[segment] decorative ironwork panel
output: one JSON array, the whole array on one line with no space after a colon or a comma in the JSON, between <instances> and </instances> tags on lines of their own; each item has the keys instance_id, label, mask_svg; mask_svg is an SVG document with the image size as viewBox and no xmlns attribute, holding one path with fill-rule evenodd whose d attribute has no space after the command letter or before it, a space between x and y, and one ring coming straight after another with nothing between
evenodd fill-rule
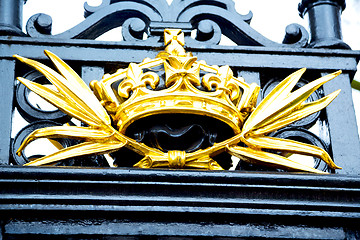
<instances>
[{"instance_id":1,"label":"decorative ironwork panel","mask_svg":"<svg viewBox=\"0 0 360 240\"><path fill-rule=\"evenodd\" d=\"M74 27L56 35L51 34L52 17L39 12L28 20L25 34L21 30L22 0L0 0L0 55L1 91L0 190L0 239L49 238L49 231L64 239L84 237L88 239L153 237L160 239L188 238L194 239L211 237L215 239L242 238L355 239L359 237L359 202L360 146L352 103L350 81L355 73L360 52L351 50L341 39L340 16L346 1L302 1L299 7L300 15L309 19L310 34L299 24L289 24L282 44L273 42L250 27L252 13L241 15L236 12L233 0L174 0L170 6L165 0L104 0L96 8L85 3L85 20ZM315 90L306 102L319 102L334 91L342 89L337 98L326 108L276 131L266 133L266 137L295 141L315 146L321 153L305 157L292 153L271 148L263 152L267 156L276 155L305 162L316 171L331 173L327 175L289 173L279 167L272 168L230 158L225 152L213 157L219 166L229 171L166 170L138 169L131 167L142 159L138 152L127 149L103 155L78 156L50 163L56 166L40 167L20 166L57 151L81 144L81 138L70 139L62 135L46 140L48 144L36 149L29 145L20 156L17 152L28 135L45 127L72 127L85 128L89 126L68 116L49 103L40 99L14 78L21 77L29 80L28 84L39 87L46 86L53 90L45 77L14 58L15 54L50 65L42 51L47 50L62 58L89 86L92 80L101 81L133 67L130 63L147 64L145 58L155 59L164 48L164 32L166 28L183 30L185 44L184 51L203 61L199 73L201 81L197 87L197 78L189 78L193 90L214 92L220 75L213 65L228 66L232 71L231 80L244 78L247 84L256 84L261 87L257 105L288 75L302 68L308 68L291 93L337 70L342 70L342 74ZM195 117L171 116L166 120L152 116L130 123L124 134L133 145L142 146L139 142L169 153L173 166L183 165L189 153L209 148L236 135L227 122L206 118L200 114ZM160 80L156 90L164 90L176 80L166 77L168 69L150 64L139 76L146 82L144 91L151 91L150 72L155 72ZM105 42L94 39L116 27L122 27L122 42ZM18 133L10 131L18 123L12 117L17 111L26 123ZM116 90L135 78L135 71L110 87ZM321 161L327 153L342 170L333 170ZM236 149L226 146L226 151L239 156L239 151L249 145L237 142ZM223 36L230 39L234 46L225 46L220 43ZM171 54L162 56L164 63L173 64L177 61L168 59ZM126 93L132 94L144 85L140 84ZM183 151L175 152L172 145L180 146ZM91 129L94 140L99 129ZM98 144L113 137L114 133L106 139L96 140ZM207 79L205 70L214 70ZM101 102L106 107L106 99L100 97ZM234 129L240 133L243 129Z\"/></svg>"},{"instance_id":2,"label":"decorative ironwork panel","mask_svg":"<svg viewBox=\"0 0 360 240\"><path fill-rule=\"evenodd\" d=\"M123 43L151 45L163 41L163 32L166 27L175 28L182 28L187 45L194 49L204 46L218 45L223 34L238 45L274 47L286 51L291 48L298 49L307 45L309 39L306 30L301 26L292 24L287 27L283 44L278 44L267 39L249 26L253 14L241 15L236 12L232 1L173 1L170 6L165 1L136 1L132 2L114 1L103 1L101 5L93 7L85 3L85 20L71 29L56 35L51 35L51 17L43 14L37 14L29 19L26 27L28 36L38 39L53 39L62 42L66 39L94 39L109 30L122 25ZM233 51L231 59L227 60L225 55L218 59L220 63L227 64L235 68L240 68L239 74L250 78L250 82L255 82L263 88L259 101L267 95L274 86L290 72L279 67L279 63L285 59L287 55L281 55L277 60L275 55L270 52L266 53L273 58L278 65L273 65L268 61L270 72L265 66L260 70L253 67L262 67L261 64L245 64L236 61L236 53ZM314 114L293 124L292 128L301 129L300 139L304 142L320 146L331 154L332 150L327 121L325 111ZM29 98L30 92L20 83L16 86L15 97L17 109L24 119L30 122L41 120L49 120L62 124L67 122L71 119L56 109L44 110L36 103L32 103ZM114 65L106 62L99 65L96 59L91 63L84 62L85 66L76 59L70 63L88 84L95 79L100 79L103 74L114 72L119 68L126 67L129 61L139 54L125 54L132 57L127 60L123 58L121 63L117 61ZM144 139L149 143L155 141L149 139L160 138L164 134L166 141L179 133L171 133L164 128L159 135L149 130L144 129L139 132L148 132ZM21 75L30 80L42 84L46 83L45 78L35 72L25 72ZM201 128L195 131L197 124L191 127L190 123L188 130L179 135L205 134L203 136L213 136ZM14 159L11 163L18 163L15 146L25 139L17 136L12 144L11 155ZM309 99L315 101L324 96L321 89L314 92ZM138 156L125 151L119 155L131 159L138 159ZM301 14L315 7L304 4L299 11L305 11ZM309 80L301 79L295 88L305 85ZM313 72L310 81L320 76L320 73ZM211 62L214 58L209 56L205 53L204 60ZM116 165L130 167L129 162L125 165L116 160ZM195 38L190 37L192 30L196 32ZM297 69L287 64L286 69ZM133 132L133 138L137 139L138 133ZM179 137L178 141L182 142L187 138ZM285 135L274 132L272 136ZM26 156L22 155L22 161L26 161ZM297 137L284 137L293 140ZM70 121L70 125L79 124ZM312 63L311 68L317 69ZM306 11L301 9L306 5ZM212 51L211 56L217 53ZM292 131L286 129L282 132ZM211 140L206 140L212 145ZM231 162L225 165L231 166ZM295 134L284 134L291 136ZM249 60L250 55L246 55ZM217 48L222 49L219 45Z\"/></svg>"},{"instance_id":3,"label":"decorative ironwork panel","mask_svg":"<svg viewBox=\"0 0 360 240\"><path fill-rule=\"evenodd\" d=\"M332 169L340 169L320 144L316 145L308 139L301 137L303 144L288 138L278 139L266 135L320 110L326 106L339 94L339 90L315 101L305 102L323 84L340 74L340 71L330 74L291 92L296 83L302 84L299 80L306 69L298 70L276 85L261 101L256 108L259 88L255 83L247 84L243 79L234 77L229 66L210 66L184 50L184 33L178 29L164 29L164 39L166 48L153 59L146 58L140 64L132 63L125 69L120 69L113 74L104 75L101 81L90 81L93 94L76 72L54 54L46 50L46 54L58 68L62 76L41 63L15 55L16 58L38 70L50 80L55 91L36 82L19 77L21 83L69 115L82 122L81 126L66 126L48 127L33 131L27 138L15 138L24 142L17 149L13 148L13 157L17 154L29 160L25 165L38 165L52 164L61 160L93 154L104 154L110 166L123 166L124 159L137 159L136 155L121 151L123 146L144 157L133 166L143 168L160 167L181 168L200 168L214 170L228 169L237 166L224 156L225 152L246 162L289 170L323 173L312 166L320 167L317 159L303 165L304 160L299 161L261 150L268 150L309 155L320 158ZM24 148L34 140L46 137L60 150L56 153L33 160L24 156ZM50 139L58 137L75 139L84 141L67 148ZM26 115L22 109L21 114L29 121L37 118ZM49 116L49 112L42 111L38 115Z\"/></svg>"},{"instance_id":4,"label":"decorative ironwork panel","mask_svg":"<svg viewBox=\"0 0 360 240\"><path fill-rule=\"evenodd\" d=\"M301 25L295 24L289 25L286 29L286 34L284 38L284 44L280 44L269 40L253 29L249 25L253 14L250 12L246 15L241 15L236 12L233 0L220 1L186 0L187 1L175 0L169 6L166 0L156 1L157 0L145 1L145 0L129 2L120 1L111 1L105 0L99 6L93 7L85 3L85 15L86 19L81 23L71 29L59 34L51 35L51 31L52 21L51 16L44 14L36 14L29 19L26 26L28 36L35 37L61 39L94 39L108 31L114 28L122 26L122 34L124 41L134 41L148 43L153 43L161 41L164 29L167 28L173 28L182 29L185 34L187 44L190 46L202 45L200 46L209 46L219 44L222 34L229 38L237 45L277 47L306 47L309 38L307 31ZM191 38L191 30L196 32L195 39ZM144 35L148 36L144 40Z\"/></svg>"}]
</instances>

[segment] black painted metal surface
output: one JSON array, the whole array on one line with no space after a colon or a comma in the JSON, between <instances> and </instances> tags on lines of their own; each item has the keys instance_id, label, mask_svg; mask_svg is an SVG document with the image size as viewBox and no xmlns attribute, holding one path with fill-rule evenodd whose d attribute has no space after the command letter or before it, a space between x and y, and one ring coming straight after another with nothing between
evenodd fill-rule
<instances>
[{"instance_id":1,"label":"black painted metal surface","mask_svg":"<svg viewBox=\"0 0 360 240\"><path fill-rule=\"evenodd\" d=\"M345 7L345 0L303 0L299 5L298 9L301 17L307 16L309 23L311 37L309 46L316 48L338 48L351 49L348 45L342 41L341 24L341 14Z\"/></svg>"},{"instance_id":2,"label":"black painted metal surface","mask_svg":"<svg viewBox=\"0 0 360 240\"><path fill-rule=\"evenodd\" d=\"M165 0L138 0L134 1L104 0L100 6L94 7L85 4L85 20L75 27L57 35L51 35L51 17L43 14L36 14L27 21L27 37L20 31L22 0L0 0L0 36L0 74L1 78L0 127L0 239L49 239L50 235L58 239L250 239L258 238L283 239L360 239L360 146L351 95L350 82L355 73L360 51L351 51L341 39L340 15L345 6L343 1L302 1L299 11L309 19L311 40L302 26L292 24L287 27L283 44L272 42L249 26L253 14L241 15L235 12L233 1L175 0L169 7ZM14 153L24 134L11 139L12 113L15 108L32 124L22 131L50 122L31 122L37 120L52 120L54 125L68 121L61 114L51 111L44 111L27 102L27 93L23 87L15 85L15 76L23 76L43 84L44 80L22 64L15 61L11 55L16 54L48 63L43 53L44 49L52 51L74 68L87 83L119 68L124 68L131 62L140 62L146 57L153 58L163 48L162 37L164 28L183 28L186 40L186 50L210 64L230 66L238 76L243 76L248 83L255 82L264 88L263 96L272 88L273 84L298 69L304 67L309 68L301 81L308 82L328 73L341 69L344 73L311 96L315 99L338 89L343 90L333 103L319 113L273 134L284 138L297 139L325 148L343 169L327 176L287 173L238 164L237 171L212 172L205 171L143 170L128 168L109 169L105 167L105 160L100 158L64 160L60 165L98 166L94 168L65 167L61 168L33 168L7 165L27 162L24 156L17 158ZM91 40L117 26L122 26L123 42L105 42ZM225 35L234 42L237 46L219 46L221 35ZM309 128L315 126L319 129L317 134L312 133ZM130 166L134 159L128 159L124 166ZM194 29L195 37L190 36ZM67 146L72 143L62 142ZM318 169L325 168L319 164Z\"/></svg>"},{"instance_id":3,"label":"black painted metal surface","mask_svg":"<svg viewBox=\"0 0 360 240\"><path fill-rule=\"evenodd\" d=\"M26 236L34 236L46 238L50 235L60 236L64 238L78 234L83 238L88 239L110 236L128 236L219 237L262 237L274 239L283 238L308 239L345 239L346 235L357 234L360 217L360 181L358 177L319 176L302 174L249 173L194 171L143 170L129 169L75 169L43 168L33 168L3 167L1 171L1 195L0 208L4 225L3 232L5 239L20 238Z\"/></svg>"},{"instance_id":4,"label":"black painted metal surface","mask_svg":"<svg viewBox=\"0 0 360 240\"><path fill-rule=\"evenodd\" d=\"M0 35L12 35L19 36L25 35L22 31L22 17L23 1L25 0L16 0L12 1L6 0L1 0L0 3Z\"/></svg>"}]
</instances>

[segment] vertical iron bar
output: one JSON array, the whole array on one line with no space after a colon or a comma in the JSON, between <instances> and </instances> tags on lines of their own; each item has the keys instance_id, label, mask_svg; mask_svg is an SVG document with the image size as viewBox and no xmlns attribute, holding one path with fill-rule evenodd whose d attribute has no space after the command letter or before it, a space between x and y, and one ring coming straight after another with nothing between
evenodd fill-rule
<instances>
[{"instance_id":1,"label":"vertical iron bar","mask_svg":"<svg viewBox=\"0 0 360 240\"><path fill-rule=\"evenodd\" d=\"M22 31L22 15L24 0L0 0L0 35L25 35Z\"/></svg>"},{"instance_id":2,"label":"vertical iron bar","mask_svg":"<svg viewBox=\"0 0 360 240\"><path fill-rule=\"evenodd\" d=\"M1 59L0 62L0 77L1 75L0 82L1 82L0 93L1 98L0 105L0 138L0 165L9 164L10 151L11 139L12 115L13 109L14 85L15 69L15 60L11 60Z\"/></svg>"},{"instance_id":3,"label":"vertical iron bar","mask_svg":"<svg viewBox=\"0 0 360 240\"><path fill-rule=\"evenodd\" d=\"M348 45L342 41L341 24L341 14L345 7L345 0L302 0L298 8L300 16L304 18L307 14L311 37L309 46L315 48L332 48L351 49Z\"/></svg>"},{"instance_id":4,"label":"vertical iron bar","mask_svg":"<svg viewBox=\"0 0 360 240\"><path fill-rule=\"evenodd\" d=\"M89 83L93 80L101 80L101 79L104 74L104 69L103 67L93 66L82 66L81 71L82 71L81 74L82 78L86 83L89 87Z\"/></svg>"},{"instance_id":5,"label":"vertical iron bar","mask_svg":"<svg viewBox=\"0 0 360 240\"><path fill-rule=\"evenodd\" d=\"M333 156L335 163L342 167L344 169L337 171L341 174L345 174L360 175L360 163L359 159L360 153L360 145L355 114L353 105L349 74L343 73L333 80L323 85L324 92L326 95L340 88L341 92L335 100L325 108L327 116L329 128ZM322 76L329 74L327 73L322 73Z\"/></svg>"}]
</instances>

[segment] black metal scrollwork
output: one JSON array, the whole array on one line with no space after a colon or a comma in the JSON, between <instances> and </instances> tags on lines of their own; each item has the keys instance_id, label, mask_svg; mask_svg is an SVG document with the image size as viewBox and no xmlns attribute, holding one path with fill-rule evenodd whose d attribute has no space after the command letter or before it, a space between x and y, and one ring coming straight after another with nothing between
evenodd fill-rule
<instances>
[{"instance_id":1,"label":"black metal scrollwork","mask_svg":"<svg viewBox=\"0 0 360 240\"><path fill-rule=\"evenodd\" d=\"M188 152L192 152L212 146L217 142L223 141L229 138L234 134L232 129L221 121L203 116L187 114L163 114L161 115L151 116L138 120L128 127L126 131L126 135L149 146L160 149L165 152L173 150L182 150ZM221 154L213 158L225 169L229 169L231 166L231 160L229 154ZM122 148L117 155L123 152Z\"/></svg>"},{"instance_id":2,"label":"black metal scrollwork","mask_svg":"<svg viewBox=\"0 0 360 240\"><path fill-rule=\"evenodd\" d=\"M11 147L11 151L12 163L16 165L22 165L27 163L32 160L45 156L46 155L41 154L53 147L56 152L60 148L65 148L69 147L78 143L78 140L68 139L64 138L58 139L52 139L51 141L45 140L47 144L42 143L36 146L31 148L37 150L42 153L32 153L28 155L26 153L26 148L19 156L16 152L19 148L24 140L34 131L41 128L57 126L61 126L62 124L53 121L43 120L41 121L36 121L29 124L20 130L17 134L12 142ZM109 166L108 164L102 155L93 155L89 156L85 156L67 159L55 163L56 166L87 166L104 167Z\"/></svg>"},{"instance_id":3,"label":"black metal scrollwork","mask_svg":"<svg viewBox=\"0 0 360 240\"><path fill-rule=\"evenodd\" d=\"M126 20L130 18L138 18L145 22L147 27L150 21L161 21L161 17L157 11L155 11L153 7L143 1L125 1L127 2L119 1L120 2L115 2L108 5L106 4L100 5L103 7L95 8L95 12L88 14L86 19L82 22L74 27L62 33L54 35L47 35L51 30L51 23L47 22L44 26L48 29L46 31L41 23L45 17L44 14L37 14L31 17L28 22L26 28L29 36L34 37L73 39L95 39L101 35L112 29L123 25ZM136 38L135 34L134 38Z\"/></svg>"},{"instance_id":4,"label":"black metal scrollwork","mask_svg":"<svg viewBox=\"0 0 360 240\"><path fill-rule=\"evenodd\" d=\"M299 120L291 124L291 126L293 126L302 127L307 129L314 125L319 118L321 112L319 111L305 118ZM261 97L264 98L279 82L283 79L271 79L273 80L267 82L263 88L261 93ZM319 90L317 90L311 94L307 101L312 102L317 100L320 99ZM303 86L309 82L303 78L299 80L294 89L295 90Z\"/></svg>"},{"instance_id":5,"label":"black metal scrollwork","mask_svg":"<svg viewBox=\"0 0 360 240\"><path fill-rule=\"evenodd\" d=\"M222 35L224 35L238 45L278 47L305 47L309 41L309 36L305 28L297 24L291 24L286 29L286 34L284 38L283 44L274 42L268 39L253 29L249 24L252 18L252 11L245 15L238 14L235 9L235 3L231 0L215 0L211 1L197 0L174 0L169 6L166 0L135 0L131 1L115 0L104 0L98 7L91 6L87 3L84 4L85 14L86 19L76 26L62 33L55 35L50 35L52 22L50 16L43 14L37 14L31 17L27 24L27 31L29 36L34 37L59 38L72 39L70 38L90 39L94 39L114 28L122 26L123 39L126 41L138 41L155 42L160 40L157 32L163 32L163 28L182 28L187 38L186 42L190 45L198 44L213 45L219 44ZM196 35L195 39L190 38L190 34L191 30L196 30ZM147 34L147 38L143 38L144 34ZM158 29L160 25L162 29Z\"/></svg>"},{"instance_id":6,"label":"black metal scrollwork","mask_svg":"<svg viewBox=\"0 0 360 240\"><path fill-rule=\"evenodd\" d=\"M190 45L195 44L200 44L215 45L220 43L221 37L222 34L220 26L215 22L213 20L205 19L199 21L197 26L196 27L196 34L195 41L191 38L186 38Z\"/></svg>"},{"instance_id":7,"label":"black metal scrollwork","mask_svg":"<svg viewBox=\"0 0 360 240\"><path fill-rule=\"evenodd\" d=\"M39 105L31 103L28 95L32 92L27 88L23 84L19 83L16 87L16 94L15 96L17 109L21 115L26 121L31 122L41 120L49 120L54 121L60 123L65 123L69 121L71 117L57 109L51 110L42 109ZM36 71L31 71L24 75L23 77L29 80L34 81L41 84L46 84L50 82L40 73Z\"/></svg>"},{"instance_id":8,"label":"black metal scrollwork","mask_svg":"<svg viewBox=\"0 0 360 240\"><path fill-rule=\"evenodd\" d=\"M290 140L294 140L300 142L316 146L323 149L329 153L330 146L326 144L317 136L313 133L308 130L301 127L286 127L275 132L269 135L270 137L281 138ZM284 152L280 153L277 154L285 155L295 161L298 161L305 165L308 164L312 167L322 171L330 171L326 163L324 163L321 159L309 156L305 157L302 155L298 158L294 155L287 153ZM251 171L277 171L282 172L286 170L276 169L264 166L258 166L242 161L240 161L236 169L240 170ZM277 153L273 151L269 152Z\"/></svg>"},{"instance_id":9,"label":"black metal scrollwork","mask_svg":"<svg viewBox=\"0 0 360 240\"><path fill-rule=\"evenodd\" d=\"M48 15L43 13L38 13L29 18L28 23L27 21L26 28L27 34L33 37L37 37L35 36L41 34L44 35L49 35L51 34L52 26L52 20L51 16Z\"/></svg>"},{"instance_id":10,"label":"black metal scrollwork","mask_svg":"<svg viewBox=\"0 0 360 240\"><path fill-rule=\"evenodd\" d=\"M39 158L45 155L40 154L33 154L28 156L23 153L20 156L16 154L17 149L18 149L27 136L35 130L46 127L59 126L70 121L71 117L54 107L47 106L44 108L41 103L30 99L31 91L22 84L20 82L16 87L15 101L16 103L17 109L20 114L26 121L30 123L19 131L12 142L11 146L11 150L12 163L18 165L22 165L28 162L32 159ZM108 166L103 156L85 156L86 157L68 159L57 163L55 165L68 166ZM48 84L49 82L42 74L36 71L31 71L22 76L27 79L42 84ZM55 139L53 143L57 142L57 146L60 146L64 148L74 145L77 140L65 139ZM38 149L39 151L46 150L51 144L50 142L45 146L38 146L32 149ZM40 101L45 101L41 99Z\"/></svg>"},{"instance_id":11,"label":"black metal scrollwork","mask_svg":"<svg viewBox=\"0 0 360 240\"><path fill-rule=\"evenodd\" d=\"M133 41L142 40L143 38L144 33L148 32L147 31L147 26L146 22L139 18L129 18L123 23L122 28L122 35L124 40L127 41Z\"/></svg>"},{"instance_id":12,"label":"black metal scrollwork","mask_svg":"<svg viewBox=\"0 0 360 240\"><path fill-rule=\"evenodd\" d=\"M293 140L313 145L323 149L328 152L329 152L329 146L328 146L317 136L313 133L306 129L299 127L288 127L277 131L270 135L272 137L287 139ZM329 169L327 165L322 161L318 158L313 158L314 160L314 165L313 167L322 171L329 171Z\"/></svg>"},{"instance_id":13,"label":"black metal scrollwork","mask_svg":"<svg viewBox=\"0 0 360 240\"><path fill-rule=\"evenodd\" d=\"M45 127L60 126L61 124L51 121L36 121L32 123L21 129L17 134L12 143L11 149L11 153L14 163L14 164L21 165L28 163L30 159L37 158L44 156L44 155L39 154L28 156L26 156L23 151L20 156L16 154L17 148L18 150L21 145L21 143L25 140L27 136L35 130L40 129ZM63 147L67 147L71 145L72 145L70 140L68 139L57 139L56 141ZM43 145L41 149L41 150L45 150Z\"/></svg>"}]
</instances>

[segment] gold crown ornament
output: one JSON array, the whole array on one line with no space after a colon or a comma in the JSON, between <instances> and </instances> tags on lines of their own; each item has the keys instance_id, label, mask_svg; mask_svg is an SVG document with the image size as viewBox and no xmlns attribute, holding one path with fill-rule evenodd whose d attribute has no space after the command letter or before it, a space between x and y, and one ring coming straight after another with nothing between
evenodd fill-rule
<instances>
[{"instance_id":1,"label":"gold crown ornament","mask_svg":"<svg viewBox=\"0 0 360 240\"><path fill-rule=\"evenodd\" d=\"M53 62L61 74L38 62L15 55L17 59L30 65L45 75L57 90L52 89L19 77L20 82L64 112L88 125L87 127L71 126L66 125L45 128L36 130L27 137L18 150L18 155L32 141L39 138L72 138L82 140L82 143L60 150L53 154L30 161L24 165L32 166L47 165L64 159L91 154L106 154L108 160L112 158L109 154L125 147L144 157L133 167L148 168L164 167L173 168L195 168L213 170L222 170L221 166L213 159L216 155L225 152L247 162L293 171L302 171L316 173L326 173L277 154L271 153L262 149L307 155L320 158L333 169L339 169L324 150L315 146L286 139L267 137L268 134L324 108L339 94L340 89L314 102L304 102L314 91L326 82L339 75L341 71L319 78L296 90L292 90L306 69L301 69L290 75L280 83L256 106L259 87L255 83L247 84L243 78L235 78L229 66L208 66L205 61L198 61L191 53L187 53L184 48L184 35L180 29L165 29L164 36L166 48L153 59L146 58L139 64L132 63L125 69L119 69L115 74L105 74L102 80L90 82L91 90L75 72L65 62L49 51L44 52ZM232 129L234 135L223 141L217 142L206 148L188 152L180 149L166 151L141 143L126 135L126 130L140 119L146 119L151 116L162 116L168 114L183 114L204 116L218 120ZM160 74L163 70L165 77Z\"/></svg>"}]
</instances>

